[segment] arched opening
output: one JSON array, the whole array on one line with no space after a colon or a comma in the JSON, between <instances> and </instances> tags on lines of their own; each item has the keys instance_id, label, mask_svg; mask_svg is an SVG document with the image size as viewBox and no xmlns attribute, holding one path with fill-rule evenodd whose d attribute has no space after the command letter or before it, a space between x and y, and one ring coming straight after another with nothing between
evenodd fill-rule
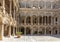
<instances>
[{"instance_id":1,"label":"arched opening","mask_svg":"<svg viewBox=\"0 0 60 42\"><path fill-rule=\"evenodd\" d=\"M21 24L24 24L25 18L25 16L21 16L21 20L20 18Z\"/></svg>"},{"instance_id":2,"label":"arched opening","mask_svg":"<svg viewBox=\"0 0 60 42\"><path fill-rule=\"evenodd\" d=\"M9 36L9 25L8 27L5 23L4 28L5 26L4 31L4 35L5 37Z\"/></svg>"},{"instance_id":3,"label":"arched opening","mask_svg":"<svg viewBox=\"0 0 60 42\"><path fill-rule=\"evenodd\" d=\"M56 35L58 31L56 27L54 27L53 30L53 34Z\"/></svg>"},{"instance_id":4,"label":"arched opening","mask_svg":"<svg viewBox=\"0 0 60 42\"><path fill-rule=\"evenodd\" d=\"M31 33L30 27L27 27L26 30L26 35L30 35Z\"/></svg>"},{"instance_id":5,"label":"arched opening","mask_svg":"<svg viewBox=\"0 0 60 42\"><path fill-rule=\"evenodd\" d=\"M33 19L33 24L37 24L37 18L34 14L32 17L33 17L32 21Z\"/></svg>"},{"instance_id":6,"label":"arched opening","mask_svg":"<svg viewBox=\"0 0 60 42\"><path fill-rule=\"evenodd\" d=\"M26 19L26 23L29 24L31 24L31 17L29 15Z\"/></svg>"},{"instance_id":7,"label":"arched opening","mask_svg":"<svg viewBox=\"0 0 60 42\"><path fill-rule=\"evenodd\" d=\"M13 35L13 26L11 26L11 35Z\"/></svg>"},{"instance_id":8,"label":"arched opening","mask_svg":"<svg viewBox=\"0 0 60 42\"><path fill-rule=\"evenodd\" d=\"M49 16L49 24L51 24L51 16Z\"/></svg>"},{"instance_id":9,"label":"arched opening","mask_svg":"<svg viewBox=\"0 0 60 42\"><path fill-rule=\"evenodd\" d=\"M42 18L43 17L39 16L39 23L41 26L42 22Z\"/></svg>"},{"instance_id":10,"label":"arched opening","mask_svg":"<svg viewBox=\"0 0 60 42\"><path fill-rule=\"evenodd\" d=\"M34 30L33 35L37 35L38 33L38 28L36 27L32 27L35 28L33 30L33 32Z\"/></svg>"},{"instance_id":11,"label":"arched opening","mask_svg":"<svg viewBox=\"0 0 60 42\"><path fill-rule=\"evenodd\" d=\"M46 28L46 33L47 35L51 35L51 28L49 27Z\"/></svg>"},{"instance_id":12,"label":"arched opening","mask_svg":"<svg viewBox=\"0 0 60 42\"><path fill-rule=\"evenodd\" d=\"M24 27L20 27L19 31L23 33L21 34L24 35L24 29L25 31Z\"/></svg>"},{"instance_id":13,"label":"arched opening","mask_svg":"<svg viewBox=\"0 0 60 42\"><path fill-rule=\"evenodd\" d=\"M44 33L44 28L40 27L39 31L39 35L43 35Z\"/></svg>"},{"instance_id":14,"label":"arched opening","mask_svg":"<svg viewBox=\"0 0 60 42\"><path fill-rule=\"evenodd\" d=\"M43 24L45 24L45 20L46 22L45 17L45 16L43 16Z\"/></svg>"}]
</instances>

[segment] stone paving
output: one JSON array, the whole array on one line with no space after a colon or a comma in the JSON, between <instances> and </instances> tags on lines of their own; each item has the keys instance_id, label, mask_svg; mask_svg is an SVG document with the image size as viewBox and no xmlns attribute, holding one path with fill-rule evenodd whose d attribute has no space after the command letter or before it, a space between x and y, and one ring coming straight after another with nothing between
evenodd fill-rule
<instances>
[{"instance_id":1,"label":"stone paving","mask_svg":"<svg viewBox=\"0 0 60 42\"><path fill-rule=\"evenodd\" d=\"M44 42L49 42L53 41L56 42L60 42L60 36L21 36L21 38L15 38L11 36L11 38L4 37L3 40L0 41L1 42L41 42L39 41Z\"/></svg>"}]
</instances>

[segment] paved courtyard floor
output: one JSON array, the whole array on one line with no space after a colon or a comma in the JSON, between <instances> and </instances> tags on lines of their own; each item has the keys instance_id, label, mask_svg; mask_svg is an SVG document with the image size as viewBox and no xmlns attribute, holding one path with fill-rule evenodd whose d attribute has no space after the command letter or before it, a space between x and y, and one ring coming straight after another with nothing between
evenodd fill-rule
<instances>
[{"instance_id":1,"label":"paved courtyard floor","mask_svg":"<svg viewBox=\"0 0 60 42\"><path fill-rule=\"evenodd\" d=\"M55 36L21 36L21 38L16 38L11 36L10 38L4 37L3 40L0 41L1 42L41 42L39 41L44 42L52 42L50 41L55 42L60 42L60 34L59 36L53 35Z\"/></svg>"}]
</instances>

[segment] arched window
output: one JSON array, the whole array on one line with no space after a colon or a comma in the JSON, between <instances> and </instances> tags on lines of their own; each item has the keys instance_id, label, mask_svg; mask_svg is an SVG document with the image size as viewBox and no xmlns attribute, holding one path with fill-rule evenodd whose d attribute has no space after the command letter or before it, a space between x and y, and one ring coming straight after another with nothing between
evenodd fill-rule
<instances>
[{"instance_id":1,"label":"arched window","mask_svg":"<svg viewBox=\"0 0 60 42\"><path fill-rule=\"evenodd\" d=\"M20 8L25 8L26 2L20 2L19 4Z\"/></svg>"},{"instance_id":2,"label":"arched window","mask_svg":"<svg viewBox=\"0 0 60 42\"><path fill-rule=\"evenodd\" d=\"M51 9L51 2L47 1L49 2L46 2L46 7L47 9Z\"/></svg>"},{"instance_id":3,"label":"arched window","mask_svg":"<svg viewBox=\"0 0 60 42\"><path fill-rule=\"evenodd\" d=\"M33 1L33 7L38 8L38 1Z\"/></svg>"},{"instance_id":4,"label":"arched window","mask_svg":"<svg viewBox=\"0 0 60 42\"><path fill-rule=\"evenodd\" d=\"M33 17L33 24L37 24L37 18L34 14Z\"/></svg>"},{"instance_id":5,"label":"arched window","mask_svg":"<svg viewBox=\"0 0 60 42\"><path fill-rule=\"evenodd\" d=\"M25 16L21 16L21 20L20 18L22 24L24 24L25 18Z\"/></svg>"},{"instance_id":6,"label":"arched window","mask_svg":"<svg viewBox=\"0 0 60 42\"><path fill-rule=\"evenodd\" d=\"M31 19L29 15L26 19L26 23L29 24L31 24Z\"/></svg>"},{"instance_id":7,"label":"arched window","mask_svg":"<svg viewBox=\"0 0 60 42\"><path fill-rule=\"evenodd\" d=\"M53 2L53 9L59 9L60 7L60 2Z\"/></svg>"},{"instance_id":8,"label":"arched window","mask_svg":"<svg viewBox=\"0 0 60 42\"><path fill-rule=\"evenodd\" d=\"M47 22L48 18L46 15L46 24L48 24L48 20Z\"/></svg>"},{"instance_id":9,"label":"arched window","mask_svg":"<svg viewBox=\"0 0 60 42\"><path fill-rule=\"evenodd\" d=\"M49 16L49 24L51 24L51 16Z\"/></svg>"},{"instance_id":10,"label":"arched window","mask_svg":"<svg viewBox=\"0 0 60 42\"><path fill-rule=\"evenodd\" d=\"M42 24L42 18L43 17L39 16L39 24Z\"/></svg>"},{"instance_id":11,"label":"arched window","mask_svg":"<svg viewBox=\"0 0 60 42\"><path fill-rule=\"evenodd\" d=\"M26 8L31 8L32 7L32 3L28 1L26 3Z\"/></svg>"},{"instance_id":12,"label":"arched window","mask_svg":"<svg viewBox=\"0 0 60 42\"><path fill-rule=\"evenodd\" d=\"M45 5L45 2L44 1L40 1L39 4L40 9L43 9Z\"/></svg>"}]
</instances>

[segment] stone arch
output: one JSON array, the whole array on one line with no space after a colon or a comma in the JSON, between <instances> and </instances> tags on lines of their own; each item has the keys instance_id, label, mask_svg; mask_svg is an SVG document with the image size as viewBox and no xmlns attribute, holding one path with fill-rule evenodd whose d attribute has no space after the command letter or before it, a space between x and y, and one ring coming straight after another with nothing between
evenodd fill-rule
<instances>
[{"instance_id":1,"label":"stone arch","mask_svg":"<svg viewBox=\"0 0 60 42\"><path fill-rule=\"evenodd\" d=\"M37 35L38 31L38 27L33 27L33 32L34 30L33 35Z\"/></svg>"},{"instance_id":2,"label":"stone arch","mask_svg":"<svg viewBox=\"0 0 60 42\"><path fill-rule=\"evenodd\" d=\"M47 27L46 30L46 34L51 35L51 31L52 32L50 27Z\"/></svg>"},{"instance_id":3,"label":"stone arch","mask_svg":"<svg viewBox=\"0 0 60 42\"><path fill-rule=\"evenodd\" d=\"M51 24L51 16L49 16L49 24Z\"/></svg>"},{"instance_id":4,"label":"stone arch","mask_svg":"<svg viewBox=\"0 0 60 42\"><path fill-rule=\"evenodd\" d=\"M32 18L33 21L33 24L37 24L37 16L35 15L32 16L33 20Z\"/></svg>"},{"instance_id":5,"label":"stone arch","mask_svg":"<svg viewBox=\"0 0 60 42\"><path fill-rule=\"evenodd\" d=\"M44 27L40 27L39 30L39 35L45 34L44 33Z\"/></svg>"},{"instance_id":6,"label":"stone arch","mask_svg":"<svg viewBox=\"0 0 60 42\"><path fill-rule=\"evenodd\" d=\"M42 16L39 16L39 24L42 24Z\"/></svg>"},{"instance_id":7,"label":"stone arch","mask_svg":"<svg viewBox=\"0 0 60 42\"><path fill-rule=\"evenodd\" d=\"M43 16L43 24L44 24L46 20L45 19L46 16Z\"/></svg>"},{"instance_id":8,"label":"stone arch","mask_svg":"<svg viewBox=\"0 0 60 42\"><path fill-rule=\"evenodd\" d=\"M26 35L27 35L31 34L31 30L30 27L26 27Z\"/></svg>"},{"instance_id":9,"label":"stone arch","mask_svg":"<svg viewBox=\"0 0 60 42\"><path fill-rule=\"evenodd\" d=\"M23 23L24 25L25 17L26 16L21 16L20 19L21 23Z\"/></svg>"},{"instance_id":10,"label":"stone arch","mask_svg":"<svg viewBox=\"0 0 60 42\"><path fill-rule=\"evenodd\" d=\"M24 35L24 31L25 29L22 25L19 29L19 32L22 32L22 35Z\"/></svg>"},{"instance_id":11,"label":"stone arch","mask_svg":"<svg viewBox=\"0 0 60 42\"><path fill-rule=\"evenodd\" d=\"M26 22L27 24L31 24L31 17L29 16L26 17Z\"/></svg>"},{"instance_id":12,"label":"stone arch","mask_svg":"<svg viewBox=\"0 0 60 42\"><path fill-rule=\"evenodd\" d=\"M53 34L56 35L58 31L57 28L58 27L53 27Z\"/></svg>"}]
</instances>

